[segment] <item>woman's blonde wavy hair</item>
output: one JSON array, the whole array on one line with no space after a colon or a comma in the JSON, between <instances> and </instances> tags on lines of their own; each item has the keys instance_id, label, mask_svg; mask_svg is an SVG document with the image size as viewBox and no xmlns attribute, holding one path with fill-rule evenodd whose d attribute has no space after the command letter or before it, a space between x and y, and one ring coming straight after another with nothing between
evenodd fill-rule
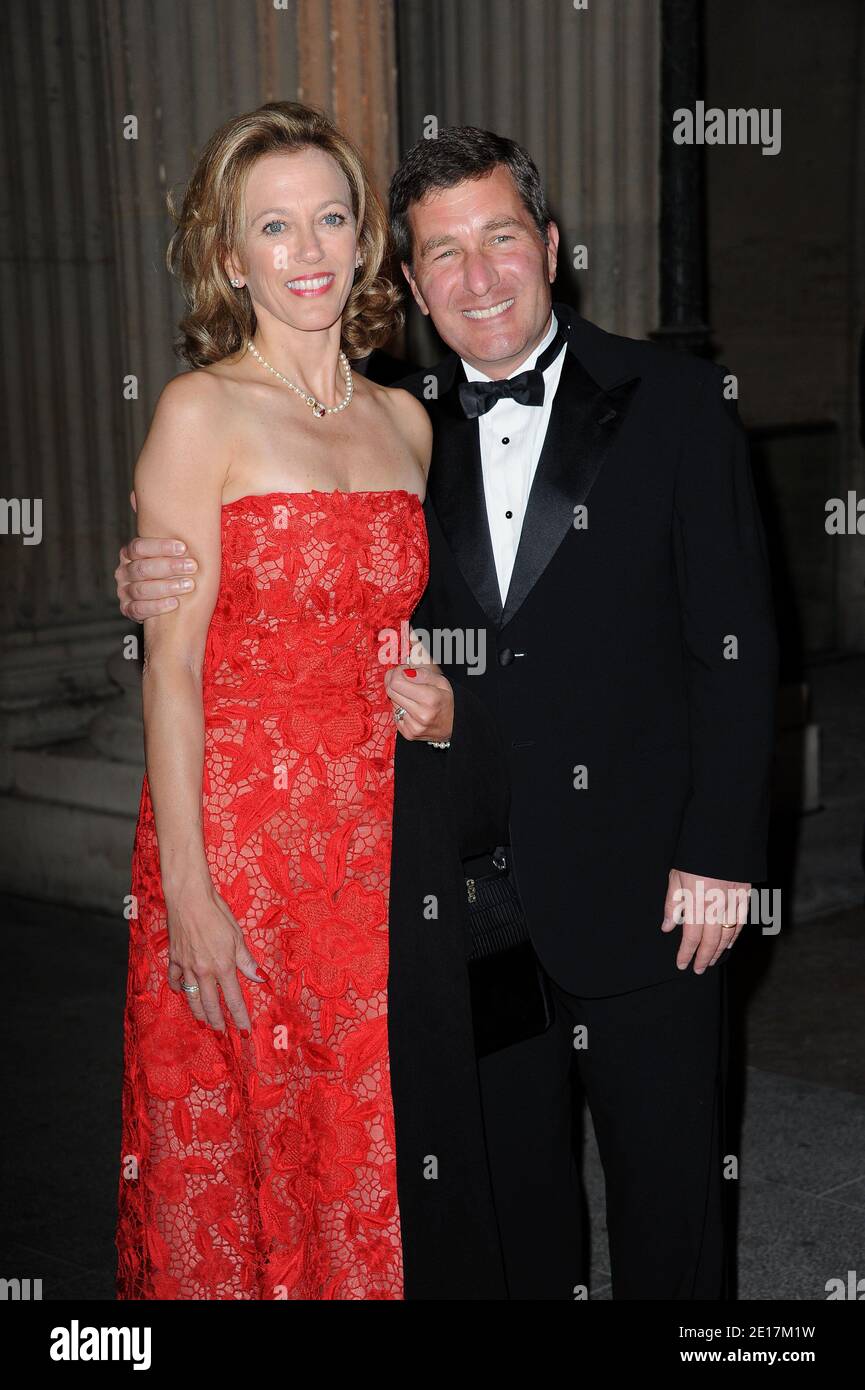
<instances>
[{"instance_id":1,"label":"woman's blonde wavy hair","mask_svg":"<svg viewBox=\"0 0 865 1390\"><path fill-rule=\"evenodd\" d=\"M227 258L241 250L243 239L243 197L247 176L254 163L265 154L313 147L327 152L340 167L349 184L362 264L344 308L341 331L343 348L349 358L359 358L385 343L402 324L399 291L382 270L391 255L387 216L359 152L322 111L298 103L273 102L231 119L212 135L200 155L178 210L170 193L167 205L176 225L167 250L167 267L179 280L189 312L180 321L176 352L193 367L206 366L240 350L255 331L256 319L248 288L233 289L224 266Z\"/></svg>"}]
</instances>

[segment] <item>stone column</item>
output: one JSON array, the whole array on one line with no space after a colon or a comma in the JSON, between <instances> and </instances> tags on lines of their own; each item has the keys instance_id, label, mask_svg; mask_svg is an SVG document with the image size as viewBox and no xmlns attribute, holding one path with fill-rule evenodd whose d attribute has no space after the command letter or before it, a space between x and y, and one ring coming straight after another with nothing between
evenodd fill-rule
<instances>
[{"instance_id":1,"label":"stone column","mask_svg":"<svg viewBox=\"0 0 865 1390\"><path fill-rule=\"evenodd\" d=\"M118 341L121 307L111 224L110 169L98 6L11 0L0 12L0 85L4 93L2 215L8 234L0 271L4 311L0 319L4 416L4 500L38 499L42 515L42 543L27 546L14 535L0 535L3 568L0 625L0 743L31 745L81 733L110 687L104 666L120 632L120 620L110 599L110 574L119 537L127 528L126 476L128 465Z\"/></svg>"},{"instance_id":2,"label":"stone column","mask_svg":"<svg viewBox=\"0 0 865 1390\"><path fill-rule=\"evenodd\" d=\"M865 346L865 8L859 7L857 14L858 31L855 50L859 69L855 92L858 105L855 114L855 155L851 176L849 243L851 249L848 341L849 347L849 407L843 424L842 497L852 489L860 500L865 497ZM837 576L836 599L840 620L840 645L847 650L865 652L865 543L860 535L846 537L840 552Z\"/></svg>"},{"instance_id":3,"label":"stone column","mask_svg":"<svg viewBox=\"0 0 865 1390\"><path fill-rule=\"evenodd\" d=\"M673 143L674 114L677 109L693 109L701 94L702 40L700 0L662 0L661 49L661 192L660 215L660 324L654 336L672 347L707 354L710 340L705 308L705 252L702 146Z\"/></svg>"},{"instance_id":4,"label":"stone column","mask_svg":"<svg viewBox=\"0 0 865 1390\"><path fill-rule=\"evenodd\" d=\"M302 0L298 2L298 53L299 75L298 100L325 108L344 132L359 146L367 160L373 180L383 197L397 160L397 86L395 0Z\"/></svg>"}]
</instances>

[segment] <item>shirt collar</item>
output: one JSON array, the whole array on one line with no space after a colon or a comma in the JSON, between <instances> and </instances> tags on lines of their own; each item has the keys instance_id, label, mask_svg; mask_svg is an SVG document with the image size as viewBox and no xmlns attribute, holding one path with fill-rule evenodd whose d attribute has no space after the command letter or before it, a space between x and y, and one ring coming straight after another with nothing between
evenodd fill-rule
<instances>
[{"instance_id":1,"label":"shirt collar","mask_svg":"<svg viewBox=\"0 0 865 1390\"><path fill-rule=\"evenodd\" d=\"M552 342L558 329L558 324L555 313L551 313L551 326L544 338L530 355L511 375L520 374L525 371L533 369L539 357ZM479 371L464 359L460 359L462 363L468 381L486 381L492 379Z\"/></svg>"}]
</instances>

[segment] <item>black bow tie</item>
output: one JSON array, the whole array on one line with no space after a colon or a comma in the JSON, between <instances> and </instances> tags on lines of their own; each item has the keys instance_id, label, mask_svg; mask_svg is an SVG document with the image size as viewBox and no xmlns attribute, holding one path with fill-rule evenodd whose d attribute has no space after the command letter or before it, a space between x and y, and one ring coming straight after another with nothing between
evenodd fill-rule
<instances>
[{"instance_id":1,"label":"black bow tie","mask_svg":"<svg viewBox=\"0 0 865 1390\"><path fill-rule=\"evenodd\" d=\"M523 406L543 406L545 392L544 371L557 357L565 340L560 330L550 345L540 357L535 367L511 377L499 380L467 381L459 384L458 391L461 406L467 418L473 419L487 412L501 399L513 399Z\"/></svg>"}]
</instances>

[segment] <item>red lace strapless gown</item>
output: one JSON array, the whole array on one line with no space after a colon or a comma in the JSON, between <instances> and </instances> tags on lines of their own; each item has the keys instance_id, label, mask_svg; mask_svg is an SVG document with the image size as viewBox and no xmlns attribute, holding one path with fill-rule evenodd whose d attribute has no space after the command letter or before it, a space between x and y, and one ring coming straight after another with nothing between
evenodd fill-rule
<instances>
[{"instance_id":1,"label":"red lace strapless gown","mask_svg":"<svg viewBox=\"0 0 865 1390\"><path fill-rule=\"evenodd\" d=\"M388 910L395 725L384 687L379 633L408 620L427 582L428 553L422 507L415 494L393 490L362 493L282 493L244 497L222 508L222 581L207 640L203 691L206 734L202 801L206 852L215 886L235 914L266 985L238 976L253 1026L247 1039L230 1020L223 1035L195 1021L185 1000L166 983L168 936L152 807L145 776L134 853L131 888L138 908L130 930L118 1228L118 1297L122 1299L402 1299L404 1289L387 1032Z\"/></svg>"}]
</instances>

